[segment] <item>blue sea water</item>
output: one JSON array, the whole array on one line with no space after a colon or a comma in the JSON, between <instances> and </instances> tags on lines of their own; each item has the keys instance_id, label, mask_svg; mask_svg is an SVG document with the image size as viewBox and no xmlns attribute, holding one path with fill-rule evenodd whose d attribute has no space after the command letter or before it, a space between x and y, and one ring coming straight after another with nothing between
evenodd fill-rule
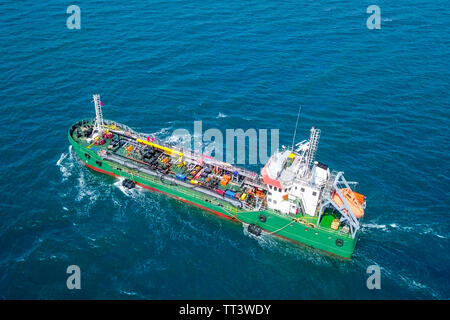
<instances>
[{"instance_id":1,"label":"blue sea water","mask_svg":"<svg viewBox=\"0 0 450 320\"><path fill-rule=\"evenodd\" d=\"M6 1L0 3L1 180L0 189L0 298L7 299L247 299L449 299L450 266L449 239L449 148L450 11L447 0L349 1L158 1ZM280 128L280 144L290 145L299 104L303 109L296 140L307 138L311 125L323 130L317 158L334 169L344 170L348 180L360 181L358 190L367 196L368 205L360 239L352 261L345 261L268 236L254 238L242 227L163 196L142 190L124 191L116 179L93 172L79 164L67 141L67 128L77 120L94 116L91 94L101 93L105 117L164 138L177 128L193 129L193 120L203 120L203 128ZM66 267L74 264L81 267L81 290L66 289ZM68 30L66 9L71 3L81 7L81 30ZM381 267L381 290L366 289L367 267L375 264ZM381 30L368 30L366 8L373 4L381 6Z\"/></svg>"}]
</instances>

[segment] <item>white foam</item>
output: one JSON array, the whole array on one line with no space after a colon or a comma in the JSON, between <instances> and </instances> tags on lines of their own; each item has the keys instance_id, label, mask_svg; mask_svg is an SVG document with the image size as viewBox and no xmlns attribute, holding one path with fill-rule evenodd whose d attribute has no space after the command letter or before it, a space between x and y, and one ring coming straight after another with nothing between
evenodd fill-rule
<instances>
[{"instance_id":1,"label":"white foam","mask_svg":"<svg viewBox=\"0 0 450 320\"><path fill-rule=\"evenodd\" d=\"M62 181L64 181L73 174L71 172L74 167L74 159L72 150L72 146L69 146L69 151L66 153L62 153L56 164L59 168L62 175L63 176Z\"/></svg>"},{"instance_id":2,"label":"white foam","mask_svg":"<svg viewBox=\"0 0 450 320\"><path fill-rule=\"evenodd\" d=\"M121 290L121 293L131 296L133 296L137 295L137 293L133 291L129 292L127 291Z\"/></svg>"},{"instance_id":3,"label":"white foam","mask_svg":"<svg viewBox=\"0 0 450 320\"><path fill-rule=\"evenodd\" d=\"M364 228L379 229L383 230L387 230L386 225L382 224L368 223L370 224L363 224L362 227Z\"/></svg>"},{"instance_id":4,"label":"white foam","mask_svg":"<svg viewBox=\"0 0 450 320\"><path fill-rule=\"evenodd\" d=\"M414 225L414 227L404 226L402 226L396 223L384 224L369 223L367 224L362 224L363 230L364 228L373 229L377 229L383 231L390 232L392 228L393 229L400 231L414 233L422 235L426 234L428 235L430 234L442 239L447 239L447 237L437 233L434 229L427 225L417 224Z\"/></svg>"},{"instance_id":5,"label":"white foam","mask_svg":"<svg viewBox=\"0 0 450 320\"><path fill-rule=\"evenodd\" d=\"M62 160L63 160L67 157L68 153L62 153L59 159L56 164L59 166L61 164Z\"/></svg>"},{"instance_id":6,"label":"white foam","mask_svg":"<svg viewBox=\"0 0 450 320\"><path fill-rule=\"evenodd\" d=\"M165 127L154 133L152 135L157 137L166 135L171 128L172 127Z\"/></svg>"},{"instance_id":7,"label":"white foam","mask_svg":"<svg viewBox=\"0 0 450 320\"><path fill-rule=\"evenodd\" d=\"M93 188L86 184L83 173L78 179L79 185L79 193L76 199L77 201L81 201L82 200L86 197L88 197L91 202L93 202L97 199L99 194L98 194L97 190Z\"/></svg>"}]
</instances>

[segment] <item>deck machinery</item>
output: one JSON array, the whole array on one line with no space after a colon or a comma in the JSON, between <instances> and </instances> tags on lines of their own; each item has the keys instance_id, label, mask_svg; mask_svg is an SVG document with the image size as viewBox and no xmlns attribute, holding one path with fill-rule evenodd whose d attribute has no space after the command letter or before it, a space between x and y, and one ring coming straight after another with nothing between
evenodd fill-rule
<instances>
[{"instance_id":1,"label":"deck machinery","mask_svg":"<svg viewBox=\"0 0 450 320\"><path fill-rule=\"evenodd\" d=\"M179 200L196 206L225 218L244 224L251 233L259 236L264 233L281 237L345 258L350 258L355 248L366 203L364 196L354 191L356 183L346 181L342 172L333 172L324 164L314 160L320 137L320 130L312 128L309 139L298 143L289 149L284 147L272 155L259 174L190 150L176 148L153 137L139 133L120 123L103 119L102 106L99 95L93 95L96 114L95 119L81 120L71 126L68 133L69 141L82 162L91 169L123 179L123 185L129 188L138 186L165 194Z\"/></svg>"}]
</instances>

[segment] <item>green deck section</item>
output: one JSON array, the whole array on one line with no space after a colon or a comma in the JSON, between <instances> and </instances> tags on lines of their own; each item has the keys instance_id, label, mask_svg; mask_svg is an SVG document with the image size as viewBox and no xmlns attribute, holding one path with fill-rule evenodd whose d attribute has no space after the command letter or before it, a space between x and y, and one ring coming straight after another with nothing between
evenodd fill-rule
<instances>
[{"instance_id":1,"label":"green deck section","mask_svg":"<svg viewBox=\"0 0 450 320\"><path fill-rule=\"evenodd\" d=\"M151 175L124 166L118 163L104 160L96 153L100 150L106 150L111 140L107 140L103 146L93 146L76 138L76 133L69 129L69 140L78 156L84 163L101 172L130 179L149 189L160 192L179 200L186 202L224 217L238 222L257 225L267 232L294 241L346 258L350 258L354 250L357 241L358 235L354 239L348 234L333 230L329 227L334 218L331 214L325 213L319 226L317 224L317 216L304 216L298 215L294 217L278 213L269 209L258 211L249 210L237 208L225 201L202 193L193 188L173 184ZM225 189L232 189L234 184L229 184ZM173 174L181 169L173 167ZM122 151L118 151L123 156L127 156ZM261 216L266 217L263 223ZM342 242L342 246L337 245Z\"/></svg>"},{"instance_id":2,"label":"green deck section","mask_svg":"<svg viewBox=\"0 0 450 320\"><path fill-rule=\"evenodd\" d=\"M325 228L330 228L333 220L336 219L336 215L334 215L331 213L327 214L325 214L322 218L320 225Z\"/></svg>"}]
</instances>

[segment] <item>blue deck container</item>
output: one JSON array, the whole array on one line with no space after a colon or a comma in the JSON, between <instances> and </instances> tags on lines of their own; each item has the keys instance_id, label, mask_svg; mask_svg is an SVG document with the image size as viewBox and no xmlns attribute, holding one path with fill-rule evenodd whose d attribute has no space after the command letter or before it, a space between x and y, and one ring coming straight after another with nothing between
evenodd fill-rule
<instances>
[{"instance_id":1,"label":"blue deck container","mask_svg":"<svg viewBox=\"0 0 450 320\"><path fill-rule=\"evenodd\" d=\"M226 196L230 198L235 198L235 192L231 191L232 190L228 190L225 192L225 196Z\"/></svg>"},{"instance_id":2,"label":"blue deck container","mask_svg":"<svg viewBox=\"0 0 450 320\"><path fill-rule=\"evenodd\" d=\"M179 172L176 176L176 180L177 179L181 181L185 181L186 180L186 176L180 173Z\"/></svg>"}]
</instances>

